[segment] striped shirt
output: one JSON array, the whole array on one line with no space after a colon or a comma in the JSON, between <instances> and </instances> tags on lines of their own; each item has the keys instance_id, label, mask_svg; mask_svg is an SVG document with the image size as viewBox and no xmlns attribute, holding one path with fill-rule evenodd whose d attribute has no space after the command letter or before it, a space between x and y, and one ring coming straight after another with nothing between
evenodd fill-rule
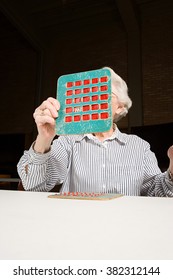
<instances>
[{"instance_id":1,"label":"striped shirt","mask_svg":"<svg viewBox=\"0 0 173 280\"><path fill-rule=\"evenodd\" d=\"M19 175L26 190L35 191L50 191L56 185L62 183L61 192L73 192L120 193L126 195L131 195L136 196L140 195L157 196L173 196L173 183L169 178L167 171L162 173L158 166L157 160L154 153L150 149L149 143L135 135L130 135L120 132L117 127L112 136L102 142L96 137L91 134L61 136L53 141L50 151L44 154L40 154L35 152L32 147L27 151L25 151L17 166Z\"/></svg>"}]
</instances>

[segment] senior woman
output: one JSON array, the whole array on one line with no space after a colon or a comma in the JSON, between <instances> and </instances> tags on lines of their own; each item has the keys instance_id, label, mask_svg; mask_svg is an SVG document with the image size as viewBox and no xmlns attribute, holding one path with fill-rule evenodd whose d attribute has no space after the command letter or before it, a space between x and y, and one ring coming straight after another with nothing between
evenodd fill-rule
<instances>
[{"instance_id":1,"label":"senior woman","mask_svg":"<svg viewBox=\"0 0 173 280\"><path fill-rule=\"evenodd\" d=\"M108 193L118 193L126 195L133 195L137 196L141 195L150 196L173 196L173 147L171 146L168 151L168 156L170 160L170 164L168 170L162 173L158 166L157 160L155 155L150 149L149 143L134 135L130 135L120 132L117 126L117 122L127 114L132 102L128 95L128 89L124 80L111 69L107 68L111 71L112 95L112 105L113 125L109 131L101 133L61 136L55 140L55 120L58 116L58 111L60 107L58 100L50 97L41 104L34 112L34 118L37 126L38 134L36 140L27 152L25 151L18 164L18 172L25 190L34 191L50 191L56 184L62 184L61 192L85 192Z\"/></svg>"}]
</instances>

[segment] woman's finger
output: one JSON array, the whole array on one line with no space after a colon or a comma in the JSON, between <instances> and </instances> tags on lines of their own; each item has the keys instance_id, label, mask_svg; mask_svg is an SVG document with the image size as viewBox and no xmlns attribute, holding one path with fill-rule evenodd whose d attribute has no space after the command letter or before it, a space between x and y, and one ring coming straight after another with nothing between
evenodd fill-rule
<instances>
[{"instance_id":1,"label":"woman's finger","mask_svg":"<svg viewBox=\"0 0 173 280\"><path fill-rule=\"evenodd\" d=\"M49 110L51 115L52 115L52 117L56 118L58 114L57 111L60 106L59 107L56 101L56 104L52 102L50 102L50 98L48 101L48 98L45 102L44 100L43 103L37 108L42 111Z\"/></svg>"}]
</instances>

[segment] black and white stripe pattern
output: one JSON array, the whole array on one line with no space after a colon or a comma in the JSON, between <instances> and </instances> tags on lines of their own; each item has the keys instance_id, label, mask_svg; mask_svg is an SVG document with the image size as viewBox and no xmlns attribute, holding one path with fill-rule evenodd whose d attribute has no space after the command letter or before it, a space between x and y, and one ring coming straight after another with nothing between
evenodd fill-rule
<instances>
[{"instance_id":1,"label":"black and white stripe pattern","mask_svg":"<svg viewBox=\"0 0 173 280\"><path fill-rule=\"evenodd\" d=\"M116 128L114 134L103 142L101 142L91 134L85 135L61 136L53 142L50 152L43 155L35 153L32 148L24 153L18 164L18 172L21 179L26 190L41 191L49 191L57 184L63 183L62 187L62 191L118 193L137 196L138 195L163 196L173 196L173 184L168 178L167 172L161 173L157 163L157 160L148 143L135 135L129 135L122 133ZM28 170L26 173L26 165Z\"/></svg>"}]
</instances>

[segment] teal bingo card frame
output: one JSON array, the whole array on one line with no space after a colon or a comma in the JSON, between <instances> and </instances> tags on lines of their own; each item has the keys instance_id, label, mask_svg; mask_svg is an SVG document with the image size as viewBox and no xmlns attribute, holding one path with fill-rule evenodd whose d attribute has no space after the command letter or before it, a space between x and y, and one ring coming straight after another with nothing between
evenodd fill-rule
<instances>
[{"instance_id":1,"label":"teal bingo card frame","mask_svg":"<svg viewBox=\"0 0 173 280\"><path fill-rule=\"evenodd\" d=\"M60 108L56 122L56 132L58 135L75 134L80 134L102 132L106 132L111 128L112 124L111 84L111 73L109 69L103 68L104 69L94 70L60 76L57 83L57 98L60 103Z\"/></svg>"}]
</instances>

